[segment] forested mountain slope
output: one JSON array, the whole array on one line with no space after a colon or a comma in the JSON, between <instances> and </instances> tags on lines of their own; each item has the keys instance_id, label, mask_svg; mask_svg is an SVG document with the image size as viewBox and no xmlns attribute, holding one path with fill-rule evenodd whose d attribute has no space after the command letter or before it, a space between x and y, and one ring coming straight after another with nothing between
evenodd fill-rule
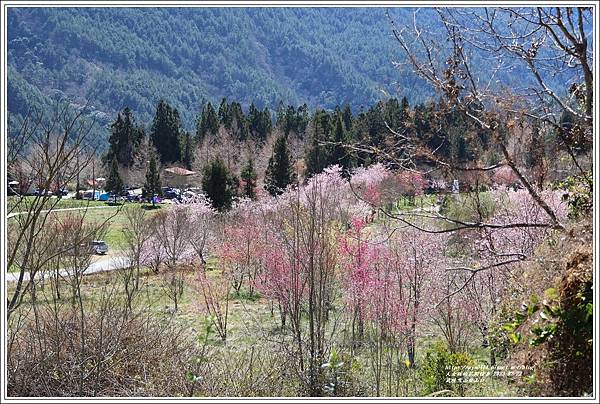
<instances>
[{"instance_id":1,"label":"forested mountain slope","mask_svg":"<svg viewBox=\"0 0 600 404\"><path fill-rule=\"evenodd\" d=\"M296 105L306 102L311 107L331 108L347 103L356 111L362 106L366 107L389 94L399 97L406 95L412 104L422 101L431 95L430 91L408 68L396 67L394 62L401 61L401 51L392 34L387 10L398 24L410 24L414 9L352 8L10 8L8 15L9 110L14 118L22 116L30 105L47 108L53 98L69 99L75 107L87 104L101 126L105 127L118 111L128 105L143 123L150 122L159 99L163 98L179 110L184 127L191 128L204 99L217 104L222 97L238 100L246 109L253 100L258 107L268 106L273 110L279 101ZM435 16L433 9L420 10L425 19Z\"/></svg>"}]
</instances>

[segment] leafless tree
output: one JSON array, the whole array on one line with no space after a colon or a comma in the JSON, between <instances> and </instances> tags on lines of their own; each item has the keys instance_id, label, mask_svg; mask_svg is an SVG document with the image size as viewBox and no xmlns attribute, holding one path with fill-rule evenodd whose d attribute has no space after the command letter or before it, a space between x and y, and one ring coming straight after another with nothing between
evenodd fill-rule
<instances>
[{"instance_id":1,"label":"leafless tree","mask_svg":"<svg viewBox=\"0 0 600 404\"><path fill-rule=\"evenodd\" d=\"M140 271L146 260L145 254L148 252L146 246L150 237L152 236L150 219L144 209L139 206L132 206L122 210L127 221L127 225L123 230L125 241L125 254L129 260L129 264L135 271L135 276L134 289L138 289L139 285Z\"/></svg>"},{"instance_id":2,"label":"leafless tree","mask_svg":"<svg viewBox=\"0 0 600 404\"><path fill-rule=\"evenodd\" d=\"M175 205L167 211L162 211L153 216L152 221L152 236L164 255L164 263L171 269L175 269L178 262L185 258L187 259L191 250L190 246L191 224L191 209L183 205Z\"/></svg>"},{"instance_id":3,"label":"leafless tree","mask_svg":"<svg viewBox=\"0 0 600 404\"><path fill-rule=\"evenodd\" d=\"M166 296L173 302L175 311L178 311L178 306L183 296L185 282L183 272L174 270L163 274L162 277L162 288Z\"/></svg>"},{"instance_id":4,"label":"leafless tree","mask_svg":"<svg viewBox=\"0 0 600 404\"><path fill-rule=\"evenodd\" d=\"M445 32L441 35L428 31L418 18L420 10L415 11L412 27L397 27L392 18L393 33L411 68L443 97L443 106L461 111L469 117L484 131L488 131L501 152L503 159L500 164L509 166L527 190L548 215L552 226L558 228L563 227L550 207L540 198L538 190L517 164L516 156L510 153L507 143L512 127L527 118L553 126L561 137L565 148L579 169L584 170L578 163L573 149L578 142L569 141L561 117L568 113L576 119L568 130L570 135L580 134L580 143L590 143L592 130L593 85L591 44L588 40L591 30L592 9L586 8L540 8L511 9L500 8L464 9L436 9L437 14ZM495 83L499 73L508 71L519 63L524 64L533 77L535 85L528 86L520 91L504 90ZM425 149L424 154L448 168L460 170L488 171L497 167L467 166L458 167L454 164L435 157L435 151ZM473 66L475 52L483 53L491 67L488 77L478 76ZM563 89L551 89L546 77L564 75L568 69L570 83ZM449 42L451 51L442 49Z\"/></svg>"},{"instance_id":5,"label":"leafless tree","mask_svg":"<svg viewBox=\"0 0 600 404\"><path fill-rule=\"evenodd\" d=\"M75 179L87 164L94 154L87 141L93 123L84 118L85 107L74 113L67 104L58 102L49 116L39 113L31 113L27 115L17 134L8 133L9 142L7 174L11 177L26 179L25 190L34 184L40 191L34 197L17 196L12 198L9 205L8 214L7 267L17 271L19 275L14 288L7 300L7 319L22 302L25 293L35 281L37 273L52 259L66 252L62 250L47 250L45 257L39 258L39 252L44 249L39 243L48 220L60 199L51 198L51 190L59 190ZM86 150L91 152L84 158L80 158Z\"/></svg>"}]
</instances>

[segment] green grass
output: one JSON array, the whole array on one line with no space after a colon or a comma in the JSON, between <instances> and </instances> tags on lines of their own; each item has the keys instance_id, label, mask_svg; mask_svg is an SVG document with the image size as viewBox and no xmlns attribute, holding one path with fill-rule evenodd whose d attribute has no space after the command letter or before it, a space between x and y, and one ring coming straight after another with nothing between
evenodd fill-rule
<instances>
[{"instance_id":1,"label":"green grass","mask_svg":"<svg viewBox=\"0 0 600 404\"><path fill-rule=\"evenodd\" d=\"M80 214L84 215L86 223L95 223L99 225L105 222L108 224L104 238L110 249L118 249L125 246L124 233L123 231L127 225L127 219L123 211L127 206L139 206L143 208L146 206L131 203L117 204L113 204L105 202L95 201L69 200L62 200L52 209L57 209L79 207L83 208L90 207L107 207L103 209L93 209L73 211L59 211L52 213L57 215ZM147 209L149 215L153 215L162 209L168 208L168 204L155 209ZM30 199L23 202L30 203L33 197L25 197ZM9 226L13 223L13 219L8 221ZM56 202L56 200L50 200L50 202Z\"/></svg>"},{"instance_id":2,"label":"green grass","mask_svg":"<svg viewBox=\"0 0 600 404\"><path fill-rule=\"evenodd\" d=\"M227 335L227 341L223 343L216 332L212 333L208 340L211 349L224 358L236 358L254 348L263 354L277 354L279 348L273 345L275 340L288 341L289 333L282 331L277 306L272 310L271 302L257 294L251 294L243 286L238 296L232 291L230 298ZM146 269L143 274L144 290L137 299L136 306L160 319L171 319L187 330L192 337L202 334L205 326L206 316L201 307L202 296L195 286L195 272L193 267L182 271L185 277L184 293L177 312L173 312L173 303L165 294L164 285L173 273L165 270L157 275ZM101 222L108 219L108 230L105 237L110 249L117 249L124 243L123 230L128 223L123 210L116 209L93 209L86 212L85 221ZM402 382L409 395L418 395L422 384L419 380L419 367L424 359L427 348L441 337L434 327L428 326L419 331L420 336L417 345L417 369L404 369ZM83 277L83 288L86 307L92 308L97 307L107 286L115 282L120 291L124 288L120 282L120 270ZM482 383L467 387L466 396L496 396L505 397L517 395L515 390L506 379L491 379ZM358 380L366 386L369 394L373 394L373 372L370 364L372 359L371 352L366 349L357 349L353 358L353 368ZM350 353L348 335L343 332L340 324L336 324L337 328L333 343L340 352L346 354ZM206 269L208 276L218 281L222 276L218 259L212 258L207 261ZM479 342L474 340L470 354L478 361L486 361L489 355L488 349L475 346ZM67 284L63 284L61 290L63 304L68 305L70 301L70 291ZM332 316L345 316L343 303L339 295L335 303L336 311ZM422 204L432 206L435 200L430 196L425 196ZM330 321L326 335L330 336L335 321ZM399 208L415 207L400 201ZM9 284L9 297L14 285ZM417 199L416 205L420 206L421 199ZM27 297L23 305L30 304ZM69 212L58 212L55 214L65 214ZM159 211L150 210L149 214Z\"/></svg>"},{"instance_id":3,"label":"green grass","mask_svg":"<svg viewBox=\"0 0 600 404\"><path fill-rule=\"evenodd\" d=\"M437 199L437 195L423 195L421 196L417 196L412 199L407 197L403 197L397 200L395 204L393 204L391 214L400 213L422 208L425 209L435 206Z\"/></svg>"}]
</instances>

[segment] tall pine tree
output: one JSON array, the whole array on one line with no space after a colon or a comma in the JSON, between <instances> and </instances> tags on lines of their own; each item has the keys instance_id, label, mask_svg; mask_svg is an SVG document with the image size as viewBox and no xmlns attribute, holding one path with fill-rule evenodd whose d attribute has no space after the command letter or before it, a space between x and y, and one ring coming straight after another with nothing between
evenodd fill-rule
<instances>
[{"instance_id":1,"label":"tall pine tree","mask_svg":"<svg viewBox=\"0 0 600 404\"><path fill-rule=\"evenodd\" d=\"M158 105L151 129L150 137L159 155L160 163L169 163L181 161L181 151L179 137L180 139L181 124L178 111L172 107L163 100L161 100Z\"/></svg>"},{"instance_id":2,"label":"tall pine tree","mask_svg":"<svg viewBox=\"0 0 600 404\"><path fill-rule=\"evenodd\" d=\"M228 112L229 114L228 120L230 123L230 127L232 135L236 138L240 140L244 140L248 137L249 131L249 127L248 122L242 108L241 104L237 102L232 102L229 106Z\"/></svg>"},{"instance_id":3,"label":"tall pine tree","mask_svg":"<svg viewBox=\"0 0 600 404\"><path fill-rule=\"evenodd\" d=\"M202 186L203 190L208 198L209 198L214 208L220 211L226 210L231 207L232 200L235 195L236 181L232 174L230 173L222 159L220 157L216 157L206 166L203 171Z\"/></svg>"},{"instance_id":4,"label":"tall pine tree","mask_svg":"<svg viewBox=\"0 0 600 404\"><path fill-rule=\"evenodd\" d=\"M311 137L305 154L306 166L306 175L309 177L320 172L329 165L330 157L328 147L324 144L327 139L327 135L330 127L329 116L327 112L318 109L313 116Z\"/></svg>"},{"instance_id":5,"label":"tall pine tree","mask_svg":"<svg viewBox=\"0 0 600 404\"><path fill-rule=\"evenodd\" d=\"M269 160L267 169L265 175L265 189L273 196L281 194L287 186L295 182L296 178L291 161L291 155L287 145L287 138L285 135L281 135L275 142L272 155Z\"/></svg>"},{"instance_id":6,"label":"tall pine tree","mask_svg":"<svg viewBox=\"0 0 600 404\"><path fill-rule=\"evenodd\" d=\"M105 190L109 192L116 197L121 194L124 188L124 185L119 172L119 167L116 156L115 158L114 156L110 164L110 169L108 177L105 186Z\"/></svg>"},{"instance_id":7,"label":"tall pine tree","mask_svg":"<svg viewBox=\"0 0 600 404\"><path fill-rule=\"evenodd\" d=\"M254 103L252 103L249 108L248 113L248 117L249 131L253 138L259 141L264 141L272 129L272 123L270 113L267 107L262 111L255 107Z\"/></svg>"},{"instance_id":8,"label":"tall pine tree","mask_svg":"<svg viewBox=\"0 0 600 404\"><path fill-rule=\"evenodd\" d=\"M111 134L109 138L109 149L103 160L106 166L112 164L112 160L116 158L119 165L125 167L130 167L134 161L134 157L138 148L142 142L144 137L144 129L136 124L132 111L129 107L125 107L122 111L117 114L117 117L111 125Z\"/></svg>"},{"instance_id":9,"label":"tall pine tree","mask_svg":"<svg viewBox=\"0 0 600 404\"><path fill-rule=\"evenodd\" d=\"M335 124L332 135L332 144L329 164L338 164L343 170L343 175L348 176L352 165L352 161L350 151L345 146L347 139L342 120L342 116L340 112L335 120Z\"/></svg>"},{"instance_id":10,"label":"tall pine tree","mask_svg":"<svg viewBox=\"0 0 600 404\"><path fill-rule=\"evenodd\" d=\"M143 188L144 196L149 198L155 195L162 195L162 186L158 167L156 158L153 153L150 157L149 163L146 174L144 186Z\"/></svg>"},{"instance_id":11,"label":"tall pine tree","mask_svg":"<svg viewBox=\"0 0 600 404\"><path fill-rule=\"evenodd\" d=\"M257 174L254 167L253 161L251 157L249 157L245 165L242 169L240 175L243 185L242 191L243 195L251 199L256 199Z\"/></svg>"},{"instance_id":12,"label":"tall pine tree","mask_svg":"<svg viewBox=\"0 0 600 404\"><path fill-rule=\"evenodd\" d=\"M186 169L191 170L194 158L194 140L190 134L187 130L182 137L181 153L182 157L182 163Z\"/></svg>"},{"instance_id":13,"label":"tall pine tree","mask_svg":"<svg viewBox=\"0 0 600 404\"><path fill-rule=\"evenodd\" d=\"M231 116L229 110L230 108L226 98L222 98L219 108L218 113L219 120L222 125L228 130L232 129L231 128Z\"/></svg>"},{"instance_id":14,"label":"tall pine tree","mask_svg":"<svg viewBox=\"0 0 600 404\"><path fill-rule=\"evenodd\" d=\"M346 131L350 131L352 127L353 116L349 105L347 103L344 107L342 114L342 118L344 125L344 127Z\"/></svg>"},{"instance_id":15,"label":"tall pine tree","mask_svg":"<svg viewBox=\"0 0 600 404\"><path fill-rule=\"evenodd\" d=\"M196 133L196 140L201 141L208 135L216 136L219 126L219 119L215 110L210 102L209 102L204 105L202 110L201 115L197 122Z\"/></svg>"}]
</instances>

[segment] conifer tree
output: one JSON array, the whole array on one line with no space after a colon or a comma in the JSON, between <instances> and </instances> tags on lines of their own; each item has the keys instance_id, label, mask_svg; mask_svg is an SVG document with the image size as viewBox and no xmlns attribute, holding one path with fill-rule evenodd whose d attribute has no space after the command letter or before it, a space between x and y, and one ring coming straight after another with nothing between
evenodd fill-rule
<instances>
[{"instance_id":1,"label":"conifer tree","mask_svg":"<svg viewBox=\"0 0 600 404\"><path fill-rule=\"evenodd\" d=\"M144 129L136 124L130 107L125 107L122 111L117 114L117 117L111 125L111 134L109 138L109 148L107 153L104 157L104 164L107 166L112 163L113 158L116 158L119 165L125 167L131 167L135 154L144 137Z\"/></svg>"},{"instance_id":2,"label":"conifer tree","mask_svg":"<svg viewBox=\"0 0 600 404\"><path fill-rule=\"evenodd\" d=\"M185 133L182 139L182 162L186 169L191 170L194 158L194 152L193 154L194 146L194 141L191 136L189 132L185 132Z\"/></svg>"},{"instance_id":3,"label":"conifer tree","mask_svg":"<svg viewBox=\"0 0 600 404\"><path fill-rule=\"evenodd\" d=\"M151 198L155 195L161 195L162 191L162 186L160 178L160 174L158 169L156 157L152 154L150 158L143 189L145 197L151 197ZM154 204L154 198L153 200L153 206Z\"/></svg>"},{"instance_id":4,"label":"conifer tree","mask_svg":"<svg viewBox=\"0 0 600 404\"><path fill-rule=\"evenodd\" d=\"M230 128L234 137L240 140L245 140L247 137L249 132L248 123L245 115L243 111L240 103L236 102L232 102L229 107L229 115L228 120L230 123Z\"/></svg>"},{"instance_id":5,"label":"conifer tree","mask_svg":"<svg viewBox=\"0 0 600 404\"><path fill-rule=\"evenodd\" d=\"M309 177L320 172L329 165L330 159L327 146L323 144L326 140L330 125L329 120L329 114L324 111L316 111L313 117L312 125L312 131L311 136L305 156L306 164L306 175Z\"/></svg>"},{"instance_id":6,"label":"conifer tree","mask_svg":"<svg viewBox=\"0 0 600 404\"><path fill-rule=\"evenodd\" d=\"M208 198L209 198L214 208L220 211L226 210L231 207L232 200L235 195L236 180L234 176L230 173L222 159L220 157L216 157L205 167L203 171L202 186L203 190Z\"/></svg>"},{"instance_id":7,"label":"conifer tree","mask_svg":"<svg viewBox=\"0 0 600 404\"><path fill-rule=\"evenodd\" d=\"M332 135L332 144L329 164L338 164L343 170L344 175L348 177L351 166L351 156L349 150L346 149L345 144L347 140L346 134L342 122L342 115L339 113L335 121L335 126Z\"/></svg>"},{"instance_id":8,"label":"conifer tree","mask_svg":"<svg viewBox=\"0 0 600 404\"><path fill-rule=\"evenodd\" d=\"M285 124L286 114L286 109L284 104L282 100L280 100L277 107L276 114L276 127L282 130L283 130Z\"/></svg>"},{"instance_id":9,"label":"conifer tree","mask_svg":"<svg viewBox=\"0 0 600 404\"><path fill-rule=\"evenodd\" d=\"M287 186L295 182L296 178L291 162L291 155L287 145L287 138L285 135L281 135L275 142L272 155L269 160L267 169L265 175L265 189L273 196L281 194Z\"/></svg>"},{"instance_id":10,"label":"conifer tree","mask_svg":"<svg viewBox=\"0 0 600 404\"><path fill-rule=\"evenodd\" d=\"M351 110L349 105L347 103L344 107L342 114L342 118L344 125L344 127L346 131L350 131L352 127L352 122L353 118Z\"/></svg>"},{"instance_id":11,"label":"conifer tree","mask_svg":"<svg viewBox=\"0 0 600 404\"><path fill-rule=\"evenodd\" d=\"M213 136L217 134L219 126L219 119L215 110L210 102L209 102L204 105L202 110L201 115L197 122L196 135L196 139L201 142L208 134Z\"/></svg>"},{"instance_id":12,"label":"conifer tree","mask_svg":"<svg viewBox=\"0 0 600 404\"><path fill-rule=\"evenodd\" d=\"M231 129L231 118L229 110L229 105L226 98L222 98L219 108L218 113L219 120L222 125L228 130Z\"/></svg>"},{"instance_id":13,"label":"conifer tree","mask_svg":"<svg viewBox=\"0 0 600 404\"><path fill-rule=\"evenodd\" d=\"M296 132L300 137L303 137L308 126L310 122L310 117L308 105L305 103L297 109L297 113L298 117L298 121L297 125Z\"/></svg>"},{"instance_id":14,"label":"conifer tree","mask_svg":"<svg viewBox=\"0 0 600 404\"><path fill-rule=\"evenodd\" d=\"M112 193L116 200L116 196L120 195L123 190L124 185L119 172L119 167L116 156L115 158L114 156L110 164L110 169L108 177L106 183L105 190Z\"/></svg>"},{"instance_id":15,"label":"conifer tree","mask_svg":"<svg viewBox=\"0 0 600 404\"><path fill-rule=\"evenodd\" d=\"M152 142L158 152L161 163L169 163L176 162L181 160L181 150L179 146L179 141L181 128L181 124L178 110L173 108L162 99L158 105L152 125L150 134Z\"/></svg>"},{"instance_id":16,"label":"conifer tree","mask_svg":"<svg viewBox=\"0 0 600 404\"><path fill-rule=\"evenodd\" d=\"M248 121L250 134L256 139L260 141L264 141L272 129L272 123L270 113L267 107L262 111L255 107L254 103L252 103L249 108L248 113Z\"/></svg>"},{"instance_id":17,"label":"conifer tree","mask_svg":"<svg viewBox=\"0 0 600 404\"><path fill-rule=\"evenodd\" d=\"M245 165L242 169L240 176L243 183L242 195L247 197L251 199L255 199L256 195L257 175L255 170L253 161L251 157L249 157Z\"/></svg>"}]
</instances>

